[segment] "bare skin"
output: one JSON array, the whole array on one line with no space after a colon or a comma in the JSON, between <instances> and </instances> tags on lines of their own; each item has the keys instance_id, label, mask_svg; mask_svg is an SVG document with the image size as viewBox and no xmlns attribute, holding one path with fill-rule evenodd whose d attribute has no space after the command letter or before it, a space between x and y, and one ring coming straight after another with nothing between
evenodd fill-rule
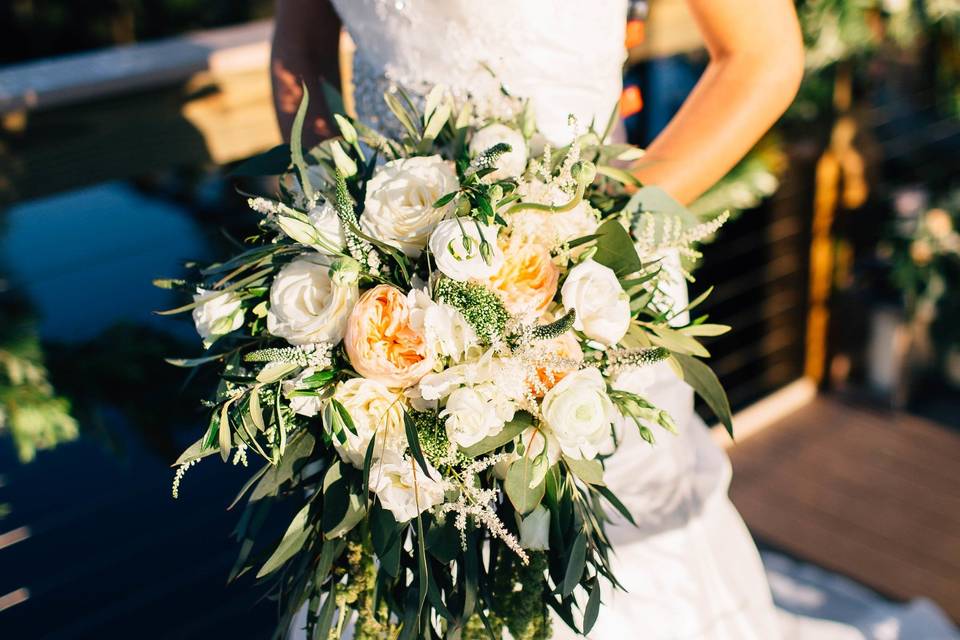
<instances>
[{"instance_id":1,"label":"bare skin","mask_svg":"<svg viewBox=\"0 0 960 640\"><path fill-rule=\"evenodd\" d=\"M794 98L803 73L803 46L792 0L686 0L704 38L711 59L706 70L676 116L648 148L646 156L633 171L642 182L661 186L681 202L691 202L730 170L780 116ZM338 49L340 21L328 0L276 0L276 24L271 65L276 109L281 130L287 135L301 95L300 80L305 81L311 93L310 133L315 141L334 132L320 89L324 80L339 87Z\"/></svg>"}]
</instances>

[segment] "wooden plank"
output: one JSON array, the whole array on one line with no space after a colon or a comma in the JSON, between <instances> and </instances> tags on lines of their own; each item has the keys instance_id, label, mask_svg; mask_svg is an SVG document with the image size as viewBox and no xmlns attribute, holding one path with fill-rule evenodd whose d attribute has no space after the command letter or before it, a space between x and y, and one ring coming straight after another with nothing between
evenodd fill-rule
<instances>
[{"instance_id":1,"label":"wooden plank","mask_svg":"<svg viewBox=\"0 0 960 640\"><path fill-rule=\"evenodd\" d=\"M905 599L926 595L939 603L954 619L960 620L960 475L956 474L960 453L960 434L913 416L853 404L823 396L741 444L729 448L735 471L730 495L750 528L763 540L807 560L845 574L889 596Z\"/></svg>"},{"instance_id":2,"label":"wooden plank","mask_svg":"<svg viewBox=\"0 0 960 640\"><path fill-rule=\"evenodd\" d=\"M35 110L85 102L136 91L142 91L184 82L197 73L203 71L221 75L267 68L272 20L263 20L242 25L198 32L172 38L38 60L0 68L0 114L22 109Z\"/></svg>"}]
</instances>

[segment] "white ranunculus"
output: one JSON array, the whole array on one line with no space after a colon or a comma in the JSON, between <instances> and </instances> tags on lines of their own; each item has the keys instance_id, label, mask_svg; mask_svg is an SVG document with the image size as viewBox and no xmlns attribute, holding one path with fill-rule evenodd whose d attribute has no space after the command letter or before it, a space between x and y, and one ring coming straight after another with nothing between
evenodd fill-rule
<instances>
[{"instance_id":1,"label":"white ranunculus","mask_svg":"<svg viewBox=\"0 0 960 640\"><path fill-rule=\"evenodd\" d=\"M342 404L351 417L357 433L353 434L349 430L345 431L346 441L342 443L334 437L333 444L343 459L358 468L362 468L367 447L376 433L375 459L393 454L402 455L407 446L403 417L404 407L403 396L377 381L364 378L352 378L338 384L333 397ZM325 410L331 412L332 406L328 404Z\"/></svg>"},{"instance_id":2,"label":"white ranunculus","mask_svg":"<svg viewBox=\"0 0 960 640\"><path fill-rule=\"evenodd\" d=\"M363 212L360 218L360 226L365 233L388 244L395 246L412 258L419 256L435 226L452 212L454 203L436 209L433 204L443 196L458 189L459 183L452 163L444 160L438 154L427 157L414 157L390 161L381 166L368 182Z\"/></svg>"},{"instance_id":3,"label":"white ranunculus","mask_svg":"<svg viewBox=\"0 0 960 640\"><path fill-rule=\"evenodd\" d=\"M500 156L496 163L496 170L487 177L492 180L517 177L523 174L526 168L528 158L525 138L520 132L504 124L496 123L485 126L476 132L470 142L469 149L471 156L476 156L499 143L507 143L512 149Z\"/></svg>"},{"instance_id":4,"label":"white ranunculus","mask_svg":"<svg viewBox=\"0 0 960 640\"><path fill-rule=\"evenodd\" d=\"M464 217L444 221L437 225L429 241L430 250L433 254L439 270L445 275L457 281L478 280L487 280L499 271L504 261L504 254L498 243L497 237L500 227L495 225L485 225L471 218ZM481 249L483 239L488 249L485 256Z\"/></svg>"},{"instance_id":5,"label":"white ranunculus","mask_svg":"<svg viewBox=\"0 0 960 640\"><path fill-rule=\"evenodd\" d=\"M564 455L577 459L592 459L601 453L605 454L613 451L613 442L612 424L617 414L616 410L606 391L606 385L598 368L589 367L567 375L544 396L541 409L543 419L552 434L556 439Z\"/></svg>"},{"instance_id":6,"label":"white ranunculus","mask_svg":"<svg viewBox=\"0 0 960 640\"><path fill-rule=\"evenodd\" d=\"M496 351L491 348L476 359L449 367L439 372L428 374L419 381L420 394L424 400L438 400L446 397L456 388L462 386L478 387L489 383L495 386L497 394L505 400L514 401L523 397L527 389L526 381L527 367L517 359L496 357Z\"/></svg>"},{"instance_id":7,"label":"white ranunculus","mask_svg":"<svg viewBox=\"0 0 960 640\"><path fill-rule=\"evenodd\" d=\"M522 548L531 551L544 551L549 550L550 511L542 505L538 505L531 513L521 519L519 523L520 543Z\"/></svg>"},{"instance_id":8,"label":"white ranunculus","mask_svg":"<svg viewBox=\"0 0 960 640\"><path fill-rule=\"evenodd\" d=\"M317 372L314 368L308 367L292 379L284 380L281 385L283 394L287 399L290 407L296 414L308 417L313 417L319 414L324 404L324 400L317 395L294 395L294 392L304 389L303 381L307 378Z\"/></svg>"},{"instance_id":9,"label":"white ranunculus","mask_svg":"<svg viewBox=\"0 0 960 640\"><path fill-rule=\"evenodd\" d=\"M284 338L293 345L303 345L324 342L335 344L343 338L348 317L359 297L358 285L354 279L346 278L331 279L328 266L318 256L308 257L304 256L296 259L282 268L273 281L270 291L270 306L267 316L267 331L273 335Z\"/></svg>"},{"instance_id":10,"label":"white ranunculus","mask_svg":"<svg viewBox=\"0 0 960 640\"><path fill-rule=\"evenodd\" d=\"M308 213L308 217L315 229L318 242L310 243L310 246L320 253L327 255L338 255L345 246L345 239L339 217L333 205L329 202L325 202L314 208Z\"/></svg>"},{"instance_id":11,"label":"white ranunculus","mask_svg":"<svg viewBox=\"0 0 960 640\"><path fill-rule=\"evenodd\" d=\"M589 338L607 346L611 346L619 342L627 332L631 318L629 298L622 288L614 272L610 269L592 260L586 260L573 268L569 273L561 289L561 301L566 311L576 310L574 328L582 332Z\"/></svg>"},{"instance_id":12,"label":"white ranunculus","mask_svg":"<svg viewBox=\"0 0 960 640\"><path fill-rule=\"evenodd\" d=\"M410 325L424 337L435 358L444 357L452 358L456 362L460 362L472 355L478 355L479 339L474 329L457 309L449 305L433 301L425 290L414 288L408 295L408 306L410 310Z\"/></svg>"},{"instance_id":13,"label":"white ranunculus","mask_svg":"<svg viewBox=\"0 0 960 640\"><path fill-rule=\"evenodd\" d=\"M440 417L445 419L445 427L448 438L462 447L471 447L487 437L495 435L502 430L506 422L513 419L516 409L516 405L498 393L495 384L490 383L476 387L460 387L450 393L445 409L440 413Z\"/></svg>"},{"instance_id":14,"label":"white ranunculus","mask_svg":"<svg viewBox=\"0 0 960 640\"><path fill-rule=\"evenodd\" d=\"M423 512L442 503L444 499L444 491L439 472L428 464L429 476L410 457L390 456L383 458L376 468L370 475L370 488L379 498L383 507L390 511L398 523L407 522Z\"/></svg>"},{"instance_id":15,"label":"white ranunculus","mask_svg":"<svg viewBox=\"0 0 960 640\"><path fill-rule=\"evenodd\" d=\"M244 321L244 312L240 296L234 292L221 292L199 289L192 299L198 304L194 307L192 315L197 331L207 346L220 337L240 328Z\"/></svg>"}]
</instances>

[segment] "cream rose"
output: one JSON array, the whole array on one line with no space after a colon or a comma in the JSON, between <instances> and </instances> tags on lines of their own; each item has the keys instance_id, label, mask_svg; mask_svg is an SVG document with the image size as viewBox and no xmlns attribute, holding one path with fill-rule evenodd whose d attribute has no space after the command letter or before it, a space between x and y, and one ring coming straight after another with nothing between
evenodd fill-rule
<instances>
[{"instance_id":1,"label":"cream rose","mask_svg":"<svg viewBox=\"0 0 960 640\"><path fill-rule=\"evenodd\" d=\"M434 367L436 360L424 337L411 322L410 306L407 297L397 289L388 285L378 285L363 294L355 305L347 323L344 344L349 358L356 371L366 377L394 388L408 387L416 383Z\"/></svg>"},{"instance_id":2,"label":"cream rose","mask_svg":"<svg viewBox=\"0 0 960 640\"><path fill-rule=\"evenodd\" d=\"M499 271L504 263L504 254L498 243L499 226L482 224L471 218L464 217L444 221L437 225L429 241L430 249L434 256L438 269L445 275L457 281L478 280L487 280ZM486 246L487 250L482 250L482 245Z\"/></svg>"},{"instance_id":3,"label":"cream rose","mask_svg":"<svg viewBox=\"0 0 960 640\"><path fill-rule=\"evenodd\" d=\"M611 346L619 342L627 332L631 318L629 298L622 288L614 272L610 269L592 260L586 260L573 268L569 273L561 289L561 301L566 311L576 310L574 328L582 332L589 338L607 346Z\"/></svg>"},{"instance_id":4,"label":"cream rose","mask_svg":"<svg viewBox=\"0 0 960 640\"><path fill-rule=\"evenodd\" d=\"M352 378L339 384L333 396L348 412L356 428L356 435L346 430L346 442L342 443L335 437L333 441L334 445L341 457L347 462L358 468L362 468L367 448L373 436L378 435L374 453L376 458L391 454L402 455L407 447L403 417L404 405L402 396L377 381L363 378ZM331 406L327 404L327 411L332 410Z\"/></svg>"},{"instance_id":5,"label":"cream rose","mask_svg":"<svg viewBox=\"0 0 960 640\"><path fill-rule=\"evenodd\" d=\"M336 210L330 202L326 202L314 208L308 213L308 217L316 232L316 240L309 245L320 253L327 255L337 255L345 248L345 240L340 220Z\"/></svg>"},{"instance_id":6,"label":"cream rose","mask_svg":"<svg viewBox=\"0 0 960 640\"><path fill-rule=\"evenodd\" d=\"M542 417L552 435L556 439L563 454L574 459L592 459L601 453L612 453L614 446L612 427L617 412L606 391L606 385L598 369L591 367L569 374L549 391L544 397L541 408Z\"/></svg>"},{"instance_id":7,"label":"cream rose","mask_svg":"<svg viewBox=\"0 0 960 640\"><path fill-rule=\"evenodd\" d=\"M475 133L469 145L470 156L476 156L499 143L507 143L512 149L501 155L496 163L496 170L488 175L488 179L495 181L506 178L514 178L523 174L526 168L528 158L525 138L520 132L504 124L494 123L482 128Z\"/></svg>"},{"instance_id":8,"label":"cream rose","mask_svg":"<svg viewBox=\"0 0 960 640\"><path fill-rule=\"evenodd\" d=\"M218 338L242 327L244 320L244 312L241 299L238 294L231 292L221 292L199 289L192 299L197 303L193 310L192 315L196 329L204 343L208 347Z\"/></svg>"},{"instance_id":9,"label":"cream rose","mask_svg":"<svg viewBox=\"0 0 960 640\"><path fill-rule=\"evenodd\" d=\"M432 206L441 197L460 188L453 164L444 160L438 155L426 157L415 157L389 161L379 168L368 183L363 213L360 218L360 226L365 233L386 243L397 247L409 257L417 257L425 246L433 228L453 211L453 203L440 208Z\"/></svg>"},{"instance_id":10,"label":"cream rose","mask_svg":"<svg viewBox=\"0 0 960 640\"><path fill-rule=\"evenodd\" d=\"M281 269L273 281L270 291L270 306L267 316L267 331L273 335L284 338L293 345L304 345L322 342L337 343L344 337L348 317L358 298L358 289L355 279L341 278L336 281L331 279L328 267L319 256L313 257L304 256L296 259Z\"/></svg>"},{"instance_id":11,"label":"cream rose","mask_svg":"<svg viewBox=\"0 0 960 640\"><path fill-rule=\"evenodd\" d=\"M439 472L427 463L429 477L412 458L406 457L392 456L383 459L382 463L372 470L370 476L370 488L379 498L384 508L390 511L398 523L407 522L427 510L442 503L444 498L444 491Z\"/></svg>"}]
</instances>

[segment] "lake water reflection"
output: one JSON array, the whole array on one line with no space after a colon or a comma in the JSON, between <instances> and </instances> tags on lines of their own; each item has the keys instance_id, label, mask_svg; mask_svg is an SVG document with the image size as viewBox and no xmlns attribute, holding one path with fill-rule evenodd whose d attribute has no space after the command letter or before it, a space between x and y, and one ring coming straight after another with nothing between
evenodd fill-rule
<instances>
[{"instance_id":1,"label":"lake water reflection","mask_svg":"<svg viewBox=\"0 0 960 640\"><path fill-rule=\"evenodd\" d=\"M218 242L220 226L253 223L220 179L202 176L148 183L114 182L14 205L0 213L0 360L5 352L37 359L38 346L49 373L44 403L53 398L63 420L75 422L77 434L25 463L10 433L43 425L43 412L12 414L25 408L22 401L7 410L6 428L0 431L0 638L268 638L274 619L271 602L261 600L266 593L247 584L225 585L238 547L229 536L239 514L225 510L248 472L215 462L193 468L185 479L178 502L170 497L171 464L179 449L195 440L206 419L197 398L182 391L185 372L164 364L162 356L194 356L201 348L188 322L152 315L173 302L170 292L151 287L153 277L178 275L184 259L208 259L227 250ZM0 401L28 397L0 367Z\"/></svg>"}]
</instances>

